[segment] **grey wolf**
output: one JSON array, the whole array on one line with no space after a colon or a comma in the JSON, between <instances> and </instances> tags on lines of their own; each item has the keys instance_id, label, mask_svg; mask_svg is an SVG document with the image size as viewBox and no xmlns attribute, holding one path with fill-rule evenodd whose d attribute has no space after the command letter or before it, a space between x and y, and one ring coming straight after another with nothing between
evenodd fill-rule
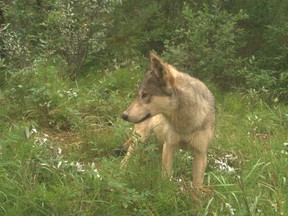
<instances>
[{"instance_id":1,"label":"grey wolf","mask_svg":"<svg viewBox=\"0 0 288 216\"><path fill-rule=\"evenodd\" d=\"M171 65L165 62L153 52L149 52L149 69L138 90L137 97L122 115L122 119L135 124L134 132L140 135L141 142L144 142L151 133L154 133L158 141L163 143L162 158L163 169L166 176L171 176L175 150L180 149L193 150L193 187L197 188L202 187L207 161L207 150L213 139L215 120L215 114L214 97L206 85L199 80L179 71ZM122 161L122 165L126 164L137 144L136 142L131 142L126 155Z\"/></svg>"}]
</instances>

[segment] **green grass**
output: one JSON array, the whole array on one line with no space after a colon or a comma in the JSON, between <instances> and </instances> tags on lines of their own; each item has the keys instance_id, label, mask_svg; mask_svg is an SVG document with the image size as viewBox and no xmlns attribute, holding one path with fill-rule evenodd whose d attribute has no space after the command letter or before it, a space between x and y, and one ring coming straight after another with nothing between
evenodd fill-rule
<instances>
[{"instance_id":1,"label":"green grass","mask_svg":"<svg viewBox=\"0 0 288 216\"><path fill-rule=\"evenodd\" d=\"M206 189L201 192L191 188L192 170L191 159L193 155L189 152L177 152L172 180L164 180L161 176L161 147L153 142L140 147L130 160L126 169L120 169L119 164L122 158L115 154L115 149L124 143L131 130L132 125L122 121L119 116L132 100L135 94L135 90L143 75L142 69L128 67L117 69L102 76L90 74L73 82L57 78L57 67L41 66L14 75L0 93L1 117L0 135L0 215L212 215L288 215L287 199L288 195L287 187L288 149L285 145L288 141L288 107L277 104L269 106L259 98L236 93L223 93L216 89L217 109L217 123L214 143L209 150L209 162L205 178Z\"/></svg>"}]
</instances>

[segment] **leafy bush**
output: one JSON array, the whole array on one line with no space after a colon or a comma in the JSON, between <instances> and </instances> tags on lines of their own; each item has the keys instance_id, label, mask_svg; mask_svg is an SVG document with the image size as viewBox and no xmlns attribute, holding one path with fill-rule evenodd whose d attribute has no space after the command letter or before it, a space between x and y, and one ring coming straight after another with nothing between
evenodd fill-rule
<instances>
[{"instance_id":1,"label":"leafy bush","mask_svg":"<svg viewBox=\"0 0 288 216\"><path fill-rule=\"evenodd\" d=\"M161 52L164 50L164 41L170 39L173 34L173 31L181 20L180 14L183 3L182 1L163 1L145 0L147 1L124 0L122 4L117 6L111 17L113 20L112 25L107 38L108 46L108 50L118 58L121 59L141 54L147 55L149 50L155 50Z\"/></svg>"},{"instance_id":2,"label":"leafy bush","mask_svg":"<svg viewBox=\"0 0 288 216\"><path fill-rule=\"evenodd\" d=\"M46 65L49 63L41 61L43 62L34 63L34 65L17 71L11 70L6 71L7 75L6 86L5 90L3 91L4 97L7 101L9 105L9 112L11 116L20 116L24 119L31 119L35 121L40 125L64 130L72 129L74 124L78 121L77 111L73 108L65 106L73 102L77 97L77 89L71 89L68 84L64 82L58 76L59 72L57 67ZM72 123L72 118L75 123Z\"/></svg>"},{"instance_id":3,"label":"leafy bush","mask_svg":"<svg viewBox=\"0 0 288 216\"><path fill-rule=\"evenodd\" d=\"M279 101L287 103L288 99L288 93L287 89L288 83L287 75L288 67L287 61L288 41L287 42L288 23L287 14L288 6L287 2L279 0L272 1L252 0L254 1L241 0L233 2L233 4L226 3L226 6L231 13L234 13L241 8L250 16L239 24L247 33L243 39L248 43L239 52L240 56L248 57L250 63L242 70L245 80L240 88L241 89L246 91L251 89L270 102L273 101Z\"/></svg>"},{"instance_id":4,"label":"leafy bush","mask_svg":"<svg viewBox=\"0 0 288 216\"><path fill-rule=\"evenodd\" d=\"M45 13L43 13L42 8L40 1L28 0L26 1L16 0L12 2L10 1L1 1L0 6L3 11L3 22L0 28L1 29L0 40L4 43L0 43L0 49L3 55L7 59L7 64L12 67L23 68L29 66L33 63L34 59L38 57L41 52L43 48L41 40L45 34L45 30L41 24L45 18Z\"/></svg>"},{"instance_id":5,"label":"leafy bush","mask_svg":"<svg viewBox=\"0 0 288 216\"><path fill-rule=\"evenodd\" d=\"M232 85L241 83L242 79L238 71L241 69L244 60L237 56L237 51L243 44L238 40L242 33L242 31L237 25L238 22L246 18L246 16L242 10L236 14L231 14L221 8L219 1L214 1L214 5L210 6L204 4L202 8L197 11L187 5L183 8L183 17L184 21L182 25L174 31L174 36L171 40L166 42L166 58L176 65L180 65L185 68L186 71L196 76L211 80L217 83L222 87L226 89L231 87Z\"/></svg>"},{"instance_id":6,"label":"leafy bush","mask_svg":"<svg viewBox=\"0 0 288 216\"><path fill-rule=\"evenodd\" d=\"M112 12L115 4L119 2L118 0L109 0L103 1L93 0L75 1L77 0L69 1L64 1L56 0L52 10L47 12L49 13L44 25L46 26L48 34L46 38L47 47L51 54L58 54L64 59L67 65L68 76L73 78L81 72L82 67L85 62L88 55L92 56L97 54L100 51L106 47L105 38L109 22L107 22L107 14Z\"/></svg>"},{"instance_id":7,"label":"leafy bush","mask_svg":"<svg viewBox=\"0 0 288 216\"><path fill-rule=\"evenodd\" d=\"M73 79L81 72L83 66L86 62L88 55L93 56L106 47L105 38L107 30L110 24L106 16L113 11L115 4L122 2L118 0L112 0L100 1L96 0L72 1L68 0L62 1L58 0L45 2L39 1L36 2L31 0L27 1L16 0L12 3L0 3L4 9L4 13L6 21L1 30L3 33L0 38L3 42L0 47L4 52L7 60L11 66L23 68L32 64L35 59L40 53L45 57L50 57L55 58L57 55L63 58L66 64L64 68L67 76Z\"/></svg>"},{"instance_id":8,"label":"leafy bush","mask_svg":"<svg viewBox=\"0 0 288 216\"><path fill-rule=\"evenodd\" d=\"M273 1L268 3L267 7L268 9L268 16L271 17L271 21L265 30L264 35L265 44L264 45L258 54L259 62L258 67L262 69L262 70L266 70L268 74L271 74L271 79L275 80L274 86L268 86L267 88L271 94L271 98L278 98L279 101L288 102L288 54L288 21L287 14L288 6L286 2L280 1Z\"/></svg>"}]
</instances>

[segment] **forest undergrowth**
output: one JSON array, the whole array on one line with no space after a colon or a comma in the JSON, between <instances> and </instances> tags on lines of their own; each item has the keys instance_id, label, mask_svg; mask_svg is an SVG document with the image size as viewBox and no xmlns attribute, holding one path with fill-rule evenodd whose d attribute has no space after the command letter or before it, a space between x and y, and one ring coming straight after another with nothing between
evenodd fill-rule
<instances>
[{"instance_id":1,"label":"forest undergrowth","mask_svg":"<svg viewBox=\"0 0 288 216\"><path fill-rule=\"evenodd\" d=\"M117 154L117 150L131 134L132 125L123 121L119 116L135 96L137 86L144 75L145 70L133 63L124 67L116 67L100 76L92 72L73 81L57 77L59 68L43 62L35 67L20 71L17 76L8 78L10 81L0 93L1 114L0 157L0 215L182 215L286 215L288 211L287 196L288 128L288 107L277 102L268 105L253 91L245 94L237 92L224 93L213 85L208 85L216 97L217 105L217 122L214 142L209 150L209 160L205 178L205 188L197 191L191 187L193 153L182 151L177 152L172 179L166 180L161 177L161 146L154 141L140 147L130 160L127 168L120 168L120 162L123 156Z\"/></svg>"}]
</instances>

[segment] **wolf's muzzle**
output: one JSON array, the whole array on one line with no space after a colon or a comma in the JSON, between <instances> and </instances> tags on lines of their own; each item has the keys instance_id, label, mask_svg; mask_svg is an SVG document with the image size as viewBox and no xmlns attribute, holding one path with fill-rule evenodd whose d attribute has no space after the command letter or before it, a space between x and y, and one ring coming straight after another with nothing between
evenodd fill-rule
<instances>
[{"instance_id":1,"label":"wolf's muzzle","mask_svg":"<svg viewBox=\"0 0 288 216\"><path fill-rule=\"evenodd\" d=\"M141 119L137 121L131 121L129 118L128 114L127 114L124 112L121 116L123 120L130 122L132 122L136 124L140 123L152 117L150 113L146 115L146 116Z\"/></svg>"}]
</instances>

